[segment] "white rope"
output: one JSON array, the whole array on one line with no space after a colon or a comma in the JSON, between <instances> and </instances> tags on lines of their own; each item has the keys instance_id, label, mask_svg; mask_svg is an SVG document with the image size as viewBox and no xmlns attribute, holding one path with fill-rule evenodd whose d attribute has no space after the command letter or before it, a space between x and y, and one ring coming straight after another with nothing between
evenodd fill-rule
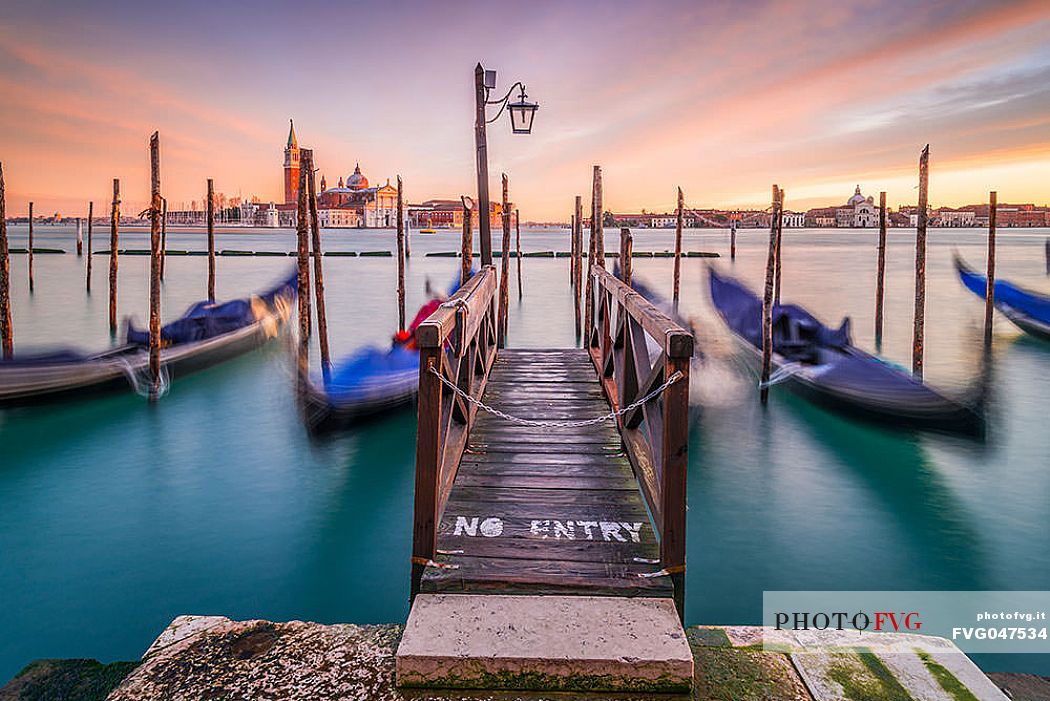
<instances>
[{"instance_id":1,"label":"white rope","mask_svg":"<svg viewBox=\"0 0 1050 701\"><path fill-rule=\"evenodd\" d=\"M140 370L135 368L129 360L121 355L110 359L124 374L135 393L143 397L151 396L150 385L151 378L147 377L148 371L145 365ZM170 388L170 379L166 364L160 367L159 385L157 394L157 398L164 397Z\"/></svg>"},{"instance_id":2,"label":"white rope","mask_svg":"<svg viewBox=\"0 0 1050 701\"><path fill-rule=\"evenodd\" d=\"M486 412L510 422L525 426L548 428L563 428L580 427L599 424L614 419L627 413L652 400L684 376L678 370L666 381L647 395L616 411L590 419L571 421L547 421L527 419L511 416L472 397L442 375L432 366L429 371L438 377L440 381L463 399Z\"/></svg>"},{"instance_id":3,"label":"white rope","mask_svg":"<svg viewBox=\"0 0 1050 701\"><path fill-rule=\"evenodd\" d=\"M795 374L801 367L800 363L791 362L783 365L774 372L766 382L759 381L759 389L767 388L785 381Z\"/></svg>"}]
</instances>

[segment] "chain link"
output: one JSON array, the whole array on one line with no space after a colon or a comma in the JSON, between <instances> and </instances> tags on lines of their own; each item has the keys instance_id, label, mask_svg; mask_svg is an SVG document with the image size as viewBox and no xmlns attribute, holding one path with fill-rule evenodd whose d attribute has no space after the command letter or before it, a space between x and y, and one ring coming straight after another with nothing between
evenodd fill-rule
<instances>
[{"instance_id":1,"label":"chain link","mask_svg":"<svg viewBox=\"0 0 1050 701\"><path fill-rule=\"evenodd\" d=\"M481 401L471 396L446 378L436 368L432 367L428 369L446 386L469 403L488 413L513 423L525 426L547 428L568 428L595 425L617 418L639 407L655 398L665 390L683 377L682 371L677 371L662 384L647 395L618 410L596 418L571 421L549 421L526 419L512 416Z\"/></svg>"}]
</instances>

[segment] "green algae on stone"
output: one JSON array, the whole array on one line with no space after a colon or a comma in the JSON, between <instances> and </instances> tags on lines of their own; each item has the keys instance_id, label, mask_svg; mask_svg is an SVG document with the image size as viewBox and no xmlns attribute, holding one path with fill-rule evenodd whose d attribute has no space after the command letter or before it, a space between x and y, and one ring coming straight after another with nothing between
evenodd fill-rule
<instances>
[{"instance_id":1,"label":"green algae on stone","mask_svg":"<svg viewBox=\"0 0 1050 701\"><path fill-rule=\"evenodd\" d=\"M831 665L828 670L828 677L842 687L844 696L852 701L913 701L912 697L891 672L876 655L869 650L864 650L840 659L855 659L860 661L864 667L859 668L842 661Z\"/></svg>"},{"instance_id":2,"label":"green algae on stone","mask_svg":"<svg viewBox=\"0 0 1050 701\"><path fill-rule=\"evenodd\" d=\"M946 668L937 662L928 652L921 650L915 650L927 669L934 677L943 690L949 694L956 701L978 701L977 697L968 689Z\"/></svg>"},{"instance_id":3,"label":"green algae on stone","mask_svg":"<svg viewBox=\"0 0 1050 701\"><path fill-rule=\"evenodd\" d=\"M695 643L693 647L695 665L693 698L702 701L793 701L810 698L788 659L779 653L740 650L732 647L705 646Z\"/></svg>"},{"instance_id":4,"label":"green algae on stone","mask_svg":"<svg viewBox=\"0 0 1050 701\"><path fill-rule=\"evenodd\" d=\"M722 628L694 626L687 629L687 638L692 646L719 647L732 647L731 641L725 631Z\"/></svg>"},{"instance_id":5,"label":"green algae on stone","mask_svg":"<svg viewBox=\"0 0 1050 701\"><path fill-rule=\"evenodd\" d=\"M26 666L6 685L0 689L0 698L9 701L102 701L139 665L138 661L103 664L93 659L81 659L61 660L45 659L35 661Z\"/></svg>"}]
</instances>

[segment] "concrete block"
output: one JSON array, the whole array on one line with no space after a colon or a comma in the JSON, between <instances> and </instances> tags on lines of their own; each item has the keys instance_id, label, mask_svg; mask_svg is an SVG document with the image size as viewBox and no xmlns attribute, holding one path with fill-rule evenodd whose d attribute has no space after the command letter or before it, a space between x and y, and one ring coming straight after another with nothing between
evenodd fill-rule
<instances>
[{"instance_id":1,"label":"concrete block","mask_svg":"<svg viewBox=\"0 0 1050 701\"><path fill-rule=\"evenodd\" d=\"M590 691L689 692L693 676L693 656L671 599L525 595L422 594L416 597L396 657L397 685L407 687Z\"/></svg>"}]
</instances>

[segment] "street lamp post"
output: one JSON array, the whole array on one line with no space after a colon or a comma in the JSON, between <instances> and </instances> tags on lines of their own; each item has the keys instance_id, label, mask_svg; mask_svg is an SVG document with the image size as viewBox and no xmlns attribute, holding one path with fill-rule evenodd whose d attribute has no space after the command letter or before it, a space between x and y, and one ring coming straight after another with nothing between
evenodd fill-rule
<instances>
[{"instance_id":1,"label":"street lamp post","mask_svg":"<svg viewBox=\"0 0 1050 701\"><path fill-rule=\"evenodd\" d=\"M488 100L489 91L496 87L496 71L486 71L479 62L475 68L475 85L476 111L475 132L478 187L478 207L481 265L492 265L492 256L489 187L488 183L487 124L499 118L506 109L510 114L512 133L525 134L531 133L533 118L538 105L526 100L525 86L520 81L516 82L502 98L495 100ZM488 105L500 105L499 111L490 121L487 117L486 109ZM521 90L517 101L510 102L510 96L516 87Z\"/></svg>"}]
</instances>

